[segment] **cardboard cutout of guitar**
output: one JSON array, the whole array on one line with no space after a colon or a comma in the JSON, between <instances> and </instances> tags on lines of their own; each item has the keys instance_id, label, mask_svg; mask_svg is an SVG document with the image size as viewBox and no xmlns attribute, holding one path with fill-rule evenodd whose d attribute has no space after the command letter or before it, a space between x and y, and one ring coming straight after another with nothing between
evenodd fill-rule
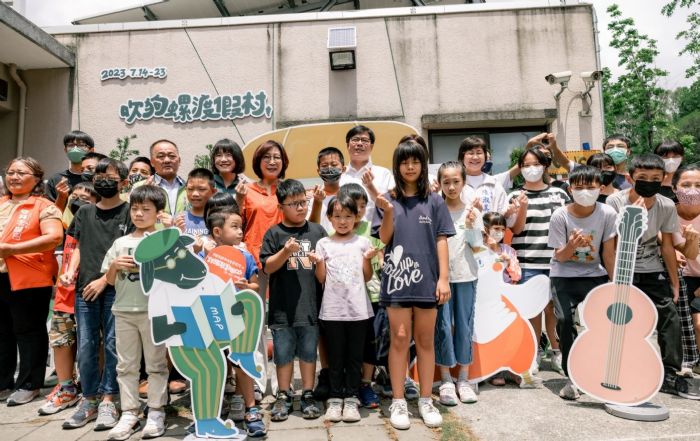
<instances>
[{"instance_id":1,"label":"cardboard cutout of guitar","mask_svg":"<svg viewBox=\"0 0 700 441\"><path fill-rule=\"evenodd\" d=\"M262 367L256 363L254 353L261 334L263 310L258 294L250 290L236 291L234 285L213 274L202 259L193 253L189 246L195 242L194 237L183 234L175 227L154 232L143 239L135 250L134 259L139 266L141 285L149 300L148 313L151 324L152 338L155 344L165 343L174 366L190 383L191 404L195 423L195 438L245 438L230 420L222 420L220 416L226 372L226 359L222 349L230 348L228 358L256 381L263 377Z\"/></svg>"},{"instance_id":2,"label":"cardboard cutout of guitar","mask_svg":"<svg viewBox=\"0 0 700 441\"><path fill-rule=\"evenodd\" d=\"M652 301L639 289L632 285L638 242L647 228L647 212L643 207L627 205L618 214L618 238L615 270L613 282L601 285L591 290L584 301L581 322L585 329L574 342L568 360L568 370L571 381L580 389L597 400L617 405L634 406L647 402L658 392L662 384L664 372L661 358L650 342L650 337L657 324L657 311Z\"/></svg>"}]
</instances>

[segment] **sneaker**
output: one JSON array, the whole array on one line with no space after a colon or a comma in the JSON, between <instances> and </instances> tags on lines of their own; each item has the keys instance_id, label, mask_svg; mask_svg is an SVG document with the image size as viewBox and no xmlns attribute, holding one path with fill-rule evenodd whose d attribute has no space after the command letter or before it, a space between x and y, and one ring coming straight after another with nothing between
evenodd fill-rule
<instances>
[{"instance_id":1,"label":"sneaker","mask_svg":"<svg viewBox=\"0 0 700 441\"><path fill-rule=\"evenodd\" d=\"M289 392L279 391L277 394L276 399L271 410L271 421L285 421L288 417L289 411L292 407L293 399Z\"/></svg>"},{"instance_id":2,"label":"sneaker","mask_svg":"<svg viewBox=\"0 0 700 441\"><path fill-rule=\"evenodd\" d=\"M8 407L21 405L26 404L32 401L41 394L40 393L39 389L34 390L18 389L11 394L7 400L7 405Z\"/></svg>"},{"instance_id":3,"label":"sneaker","mask_svg":"<svg viewBox=\"0 0 700 441\"><path fill-rule=\"evenodd\" d=\"M233 377L228 377L226 380L225 384L224 393L227 394L234 394L236 386L235 385L235 381Z\"/></svg>"},{"instance_id":4,"label":"sneaker","mask_svg":"<svg viewBox=\"0 0 700 441\"><path fill-rule=\"evenodd\" d=\"M577 388L573 383L573 382L569 380L564 387L560 390L559 395L562 398L568 400L576 400L580 398L580 394Z\"/></svg>"},{"instance_id":5,"label":"sneaker","mask_svg":"<svg viewBox=\"0 0 700 441\"><path fill-rule=\"evenodd\" d=\"M260 413L258 408L252 407L245 415L245 424L247 432L248 437L254 438L255 437L264 437L267 433L267 431L263 419L263 417Z\"/></svg>"},{"instance_id":6,"label":"sneaker","mask_svg":"<svg viewBox=\"0 0 700 441\"><path fill-rule=\"evenodd\" d=\"M108 401L104 401L99 404L98 409L98 413L94 429L96 431L100 431L110 429L116 426L119 418L119 414L114 403Z\"/></svg>"},{"instance_id":7,"label":"sneaker","mask_svg":"<svg viewBox=\"0 0 700 441\"><path fill-rule=\"evenodd\" d=\"M467 403L469 404L478 402L477 393L476 395L477 390L473 385L466 381L459 381L457 384L457 389L460 401L463 403Z\"/></svg>"},{"instance_id":8,"label":"sneaker","mask_svg":"<svg viewBox=\"0 0 700 441\"><path fill-rule=\"evenodd\" d=\"M58 379L57 374L55 370L53 370L44 380L44 387L53 387L57 385L58 383Z\"/></svg>"},{"instance_id":9,"label":"sneaker","mask_svg":"<svg viewBox=\"0 0 700 441\"><path fill-rule=\"evenodd\" d=\"M145 399L148 397L148 380L142 380L139 382L138 391L139 397Z\"/></svg>"},{"instance_id":10,"label":"sneaker","mask_svg":"<svg viewBox=\"0 0 700 441\"><path fill-rule=\"evenodd\" d=\"M159 410L151 409L148 414L146 424L142 432L142 439L147 439L154 438L162 436L165 432L165 418L166 414L163 410Z\"/></svg>"},{"instance_id":11,"label":"sneaker","mask_svg":"<svg viewBox=\"0 0 700 441\"><path fill-rule=\"evenodd\" d=\"M135 431L139 429L140 425L138 417L136 414L129 412L124 412L116 425L108 432L108 440L127 440Z\"/></svg>"},{"instance_id":12,"label":"sneaker","mask_svg":"<svg viewBox=\"0 0 700 441\"><path fill-rule=\"evenodd\" d=\"M263 393L259 386L258 386L256 382L254 385L254 399L257 404L259 404L263 399Z\"/></svg>"},{"instance_id":13,"label":"sneaker","mask_svg":"<svg viewBox=\"0 0 700 441\"><path fill-rule=\"evenodd\" d=\"M60 411L73 406L79 401L80 397L78 393L77 386L62 387L58 384L58 390L48 396L46 402L38 411L39 415L51 415L59 412Z\"/></svg>"},{"instance_id":14,"label":"sneaker","mask_svg":"<svg viewBox=\"0 0 700 441\"><path fill-rule=\"evenodd\" d=\"M530 370L531 375L537 375L539 372L539 366L541 358L540 352L538 352L538 356L534 359L532 364Z\"/></svg>"},{"instance_id":15,"label":"sneaker","mask_svg":"<svg viewBox=\"0 0 700 441\"><path fill-rule=\"evenodd\" d=\"M435 407L431 398L429 398L424 401L422 399L419 403L419 413L423 420L425 425L429 428L434 428L442 426L442 417L440 413L436 407Z\"/></svg>"},{"instance_id":16,"label":"sneaker","mask_svg":"<svg viewBox=\"0 0 700 441\"><path fill-rule=\"evenodd\" d=\"M168 386L168 390L170 394L180 394L184 392L187 388L187 384L185 380L174 380L169 382Z\"/></svg>"},{"instance_id":17,"label":"sneaker","mask_svg":"<svg viewBox=\"0 0 700 441\"><path fill-rule=\"evenodd\" d=\"M539 377L532 375L531 372L526 371L522 375L520 379L519 386L522 389L530 389L541 388L543 384L543 379Z\"/></svg>"},{"instance_id":18,"label":"sneaker","mask_svg":"<svg viewBox=\"0 0 700 441\"><path fill-rule=\"evenodd\" d=\"M362 383L359 389L358 393L361 404L363 407L371 409L379 407L380 403L380 399L373 389L370 383Z\"/></svg>"},{"instance_id":19,"label":"sneaker","mask_svg":"<svg viewBox=\"0 0 700 441\"><path fill-rule=\"evenodd\" d=\"M84 398L83 398L77 408L73 415L72 415L62 423L62 429L73 429L82 427L91 421L97 419L98 407L96 403L92 403Z\"/></svg>"},{"instance_id":20,"label":"sneaker","mask_svg":"<svg viewBox=\"0 0 700 441\"><path fill-rule=\"evenodd\" d=\"M392 387L390 382L386 382L386 383L380 385L380 392L383 397L388 398L392 398L393 396L393 392Z\"/></svg>"},{"instance_id":21,"label":"sneaker","mask_svg":"<svg viewBox=\"0 0 700 441\"><path fill-rule=\"evenodd\" d=\"M396 429L401 430L406 430L410 428L410 421L409 416L410 414L407 407L407 401L399 399L392 402L389 408L390 414L390 422L392 426Z\"/></svg>"},{"instance_id":22,"label":"sneaker","mask_svg":"<svg viewBox=\"0 0 700 441\"><path fill-rule=\"evenodd\" d=\"M330 387L329 372L327 368L323 368L319 371L317 385L313 392L315 398L322 401L327 400L330 392Z\"/></svg>"},{"instance_id":23,"label":"sneaker","mask_svg":"<svg viewBox=\"0 0 700 441\"><path fill-rule=\"evenodd\" d=\"M693 370L689 367L683 367L678 373L680 376L688 378L692 378L694 377L693 372Z\"/></svg>"},{"instance_id":24,"label":"sneaker","mask_svg":"<svg viewBox=\"0 0 700 441\"><path fill-rule=\"evenodd\" d=\"M552 355L550 359L550 363L552 370L561 374L564 375L564 373L562 365L562 354L560 350L552 350Z\"/></svg>"},{"instance_id":25,"label":"sneaker","mask_svg":"<svg viewBox=\"0 0 700 441\"><path fill-rule=\"evenodd\" d=\"M245 404L244 399L242 395L234 395L230 401L230 409L229 418L235 422L239 422L245 420Z\"/></svg>"},{"instance_id":26,"label":"sneaker","mask_svg":"<svg viewBox=\"0 0 700 441\"><path fill-rule=\"evenodd\" d=\"M454 383L450 382L444 382L439 387L439 402L446 406L456 406L459 401L456 393L456 389Z\"/></svg>"},{"instance_id":27,"label":"sneaker","mask_svg":"<svg viewBox=\"0 0 700 441\"><path fill-rule=\"evenodd\" d=\"M413 380L411 378L407 377L404 384L405 392L404 390L405 400L412 400L417 399L420 395L419 389L417 383Z\"/></svg>"},{"instance_id":28,"label":"sneaker","mask_svg":"<svg viewBox=\"0 0 700 441\"><path fill-rule=\"evenodd\" d=\"M697 381L692 381L686 378L678 376L675 380L675 386L676 394L681 397L692 400L700 400L700 388Z\"/></svg>"},{"instance_id":29,"label":"sneaker","mask_svg":"<svg viewBox=\"0 0 700 441\"><path fill-rule=\"evenodd\" d=\"M343 405L343 400L338 398L332 398L327 401L327 407L326 412L324 416L324 420L332 422L338 422L342 421Z\"/></svg>"},{"instance_id":30,"label":"sneaker","mask_svg":"<svg viewBox=\"0 0 700 441\"><path fill-rule=\"evenodd\" d=\"M360 402L358 398L352 397L351 398L347 398L343 401L342 418L342 422L355 422L360 421L361 417L359 410Z\"/></svg>"},{"instance_id":31,"label":"sneaker","mask_svg":"<svg viewBox=\"0 0 700 441\"><path fill-rule=\"evenodd\" d=\"M318 403L314 397L314 391L308 390L303 392L301 397L300 404L301 409L304 419L315 419L320 417L321 413Z\"/></svg>"}]
</instances>

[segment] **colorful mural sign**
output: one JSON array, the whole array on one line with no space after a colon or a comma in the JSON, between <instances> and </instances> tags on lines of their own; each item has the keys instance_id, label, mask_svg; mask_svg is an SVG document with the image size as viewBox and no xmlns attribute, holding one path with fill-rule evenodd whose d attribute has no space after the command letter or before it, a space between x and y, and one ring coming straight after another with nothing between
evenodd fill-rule
<instances>
[{"instance_id":1,"label":"colorful mural sign","mask_svg":"<svg viewBox=\"0 0 700 441\"><path fill-rule=\"evenodd\" d=\"M127 124L132 124L138 120L145 121L153 119L164 119L179 123L189 123L197 121L209 121L241 119L248 117L257 118L264 117L269 119L272 114L272 107L268 102L268 95L263 89L255 93L250 91L240 94L212 96L208 94L192 95L188 93L182 93L173 99L157 94L142 100L129 99L127 103L120 106L119 116Z\"/></svg>"}]
</instances>

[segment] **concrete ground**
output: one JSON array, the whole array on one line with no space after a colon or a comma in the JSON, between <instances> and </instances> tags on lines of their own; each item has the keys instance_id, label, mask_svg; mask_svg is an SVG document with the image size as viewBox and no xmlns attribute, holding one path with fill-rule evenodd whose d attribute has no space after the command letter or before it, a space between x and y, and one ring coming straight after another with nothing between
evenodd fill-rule
<instances>
[{"instance_id":1,"label":"concrete ground","mask_svg":"<svg viewBox=\"0 0 700 441\"><path fill-rule=\"evenodd\" d=\"M584 395L577 403L559 399L558 392L565 382L561 375L548 370L548 361L544 361L540 375L545 381L543 389L521 390L515 386L495 387L487 384L480 387L479 403L468 405L461 404L452 408L442 408L446 422L442 429L434 430L426 428L420 420L415 402L408 404L412 415L412 428L407 431L393 430L382 413L388 414L389 400L384 400L380 410L362 410L363 420L358 423L325 424L322 418L315 420L304 420L298 411L298 402L294 402L296 410L285 423L269 423L269 414L265 415L268 427L267 441L365 441L481 440L488 441L511 440L613 440L621 441L644 440L700 440L700 401L692 401L665 394L658 394L652 402L668 406L671 418L663 422L651 423L634 422L614 417L605 412L602 405ZM61 423L71 410L47 417L38 416L37 410L44 401L38 399L26 405L11 408L0 403L0 441L26 440L30 441L107 440L107 432L94 432L89 425L83 428L69 431L61 429ZM192 422L189 418L189 395L173 396L174 410L168 419L165 440L182 440L186 435L186 428ZM265 407L269 408L274 398L265 397ZM137 432L131 439L141 439Z\"/></svg>"}]
</instances>

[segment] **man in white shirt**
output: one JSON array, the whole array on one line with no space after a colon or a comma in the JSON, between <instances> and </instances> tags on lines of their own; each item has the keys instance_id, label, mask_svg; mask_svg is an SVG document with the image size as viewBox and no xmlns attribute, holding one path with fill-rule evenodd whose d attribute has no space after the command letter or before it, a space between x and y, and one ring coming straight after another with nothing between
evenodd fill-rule
<instances>
[{"instance_id":1,"label":"man in white shirt","mask_svg":"<svg viewBox=\"0 0 700 441\"><path fill-rule=\"evenodd\" d=\"M386 193L395 186L393 175L389 169L376 165L372 164L371 159L371 154L375 140L374 132L368 127L361 125L357 125L348 131L346 135L346 143L348 152L350 156L350 163L341 177L340 184L341 186L346 183L352 181L346 178L354 178L360 180L369 197L366 213L364 219L371 223L375 209L375 205L374 201L378 195Z\"/></svg>"}]
</instances>

